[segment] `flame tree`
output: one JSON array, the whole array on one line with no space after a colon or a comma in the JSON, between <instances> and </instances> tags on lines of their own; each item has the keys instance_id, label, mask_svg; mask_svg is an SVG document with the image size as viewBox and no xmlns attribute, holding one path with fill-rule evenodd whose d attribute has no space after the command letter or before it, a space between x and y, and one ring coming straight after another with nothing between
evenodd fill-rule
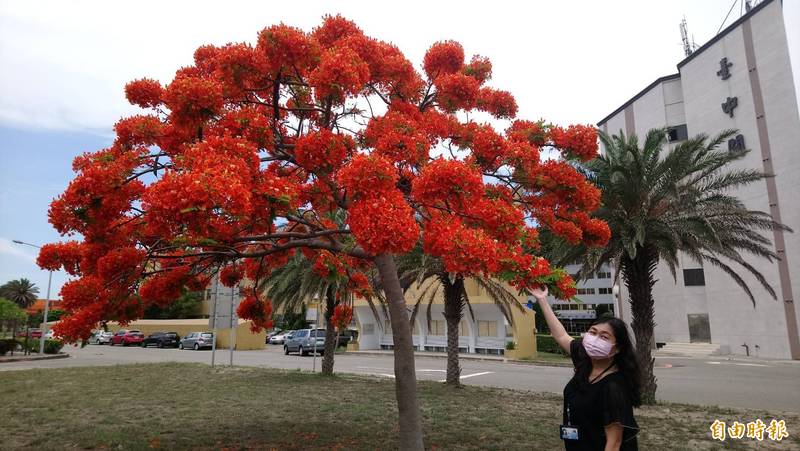
<instances>
[{"instance_id":1,"label":"flame tree","mask_svg":"<svg viewBox=\"0 0 800 451\"><path fill-rule=\"evenodd\" d=\"M441 258L447 271L459 275L481 274L498 277L520 289L546 283L561 298L574 295L574 283L563 270L552 268L536 255L538 227L545 227L571 242L599 246L609 240L608 226L588 215L598 207L600 194L569 162L594 158L597 152L596 130L585 125L562 127L515 119L517 104L510 93L487 86L493 68L487 57L475 56L466 63L463 48L456 41L437 42L428 49L420 73L395 45L366 36L354 23L338 16L325 18L311 33L282 24L264 28L254 45L242 43L197 48L192 66L180 68L167 86L143 77L124 86L128 101L149 111L115 123L116 139L111 147L76 157L72 166L77 175L49 209L50 222L63 235L80 238L44 246L37 262L45 269L63 269L75 277L60 292L67 315L57 326L57 333L72 340L87 336L99 321L114 320L124 324L140 317L147 306L166 304L179 297L181 288L202 289L219 270L227 284L242 283L249 288L237 311L256 330L270 326L271 304L257 288L261 280L299 251L312 260L335 259L355 274L376 265L388 303L393 336L400 448L421 450L423 441L417 396L411 330L393 255L409 251L420 240L426 253ZM501 129L469 118L480 116L506 123ZM541 150L554 150L561 158L540 159ZM330 219L339 213L347 216L344 227Z\"/></svg>"}]
</instances>

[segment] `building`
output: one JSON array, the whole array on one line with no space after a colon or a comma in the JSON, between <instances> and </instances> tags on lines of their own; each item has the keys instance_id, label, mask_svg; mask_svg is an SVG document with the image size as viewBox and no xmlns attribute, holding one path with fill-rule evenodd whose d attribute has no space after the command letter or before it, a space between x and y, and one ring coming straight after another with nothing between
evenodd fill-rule
<instances>
[{"instance_id":1,"label":"building","mask_svg":"<svg viewBox=\"0 0 800 451\"><path fill-rule=\"evenodd\" d=\"M744 293L726 274L714 267L702 266L687 258L681 258L681 267L675 282L664 264L657 269L655 291L655 337L657 342L707 342L718 344L720 353L749 354L763 357L800 359L800 343L798 339L798 313L794 301L800 282L800 182L800 119L781 0L764 0L678 64L678 73L659 78L598 123L604 132L644 135L652 128L668 127L670 141L677 142L700 133L714 135L726 129L738 129L738 134L726 144L729 149L752 149L736 168L757 168L776 176L734 192L750 209L770 212L775 219L794 229L795 233L775 232L770 238L782 259L775 263L753 258L751 262L775 289L778 297L776 302L747 272L740 272L757 298L755 308ZM630 320L629 307L621 311L623 319ZM623 285L621 299L628 299Z\"/></svg>"},{"instance_id":2,"label":"building","mask_svg":"<svg viewBox=\"0 0 800 451\"><path fill-rule=\"evenodd\" d=\"M576 281L577 295L579 302L559 300L549 296L548 301L557 317L561 320L568 332L575 333L585 332L593 321L600 315L607 311L614 315L617 310L613 287L613 272L610 266L606 265L601 266L600 270L592 273L582 280L578 279L577 274L582 266L575 264L564 267L573 277ZM536 302L531 297L528 302Z\"/></svg>"},{"instance_id":3,"label":"building","mask_svg":"<svg viewBox=\"0 0 800 451\"><path fill-rule=\"evenodd\" d=\"M510 308L511 324L506 318L500 309L480 286L470 279L465 279L465 288L469 297L474 319L466 308L459 329L459 352L466 353L501 355L512 355L516 358L536 356L535 325L535 312L526 305L526 296L517 296L521 308ZM354 303L354 318L358 332L358 346L359 350L380 349L393 349L393 339L387 310L378 306L374 312L364 299L356 299ZM446 323L443 315L444 311L442 291L440 289L430 306L430 325L427 320L428 303L421 306L417 315L413 329L413 342L415 350L440 352L446 352ZM406 292L406 298L410 311L418 292L413 287ZM515 343L513 352L505 350L509 342Z\"/></svg>"}]
</instances>

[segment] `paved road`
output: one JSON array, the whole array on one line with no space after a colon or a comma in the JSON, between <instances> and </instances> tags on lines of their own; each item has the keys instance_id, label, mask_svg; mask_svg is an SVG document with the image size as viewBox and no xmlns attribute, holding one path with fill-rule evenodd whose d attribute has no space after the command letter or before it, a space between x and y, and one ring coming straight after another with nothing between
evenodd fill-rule
<instances>
[{"instance_id":1,"label":"paved road","mask_svg":"<svg viewBox=\"0 0 800 451\"><path fill-rule=\"evenodd\" d=\"M800 412L800 365L790 362L744 360L704 359L665 357L657 359L658 395L660 399L674 402ZM144 362L210 362L210 351L184 351L165 349L131 347L127 348L90 345L83 349L69 347L64 349L71 354L71 358L33 362L0 363L0 371L28 369L126 364ZM573 372L571 368L539 366L489 361L479 361L462 359L462 380L466 384L560 393ZM262 351L235 351L234 363L238 365L310 370L314 365L313 357L284 356L279 347L272 346ZM390 355L341 354L336 356L335 371L342 372L392 377L393 360ZM444 380L446 363L444 359L419 356L416 362L418 378L422 380ZM228 364L228 350L219 350L216 354L217 364ZM319 371L321 360L317 358L315 368Z\"/></svg>"}]
</instances>

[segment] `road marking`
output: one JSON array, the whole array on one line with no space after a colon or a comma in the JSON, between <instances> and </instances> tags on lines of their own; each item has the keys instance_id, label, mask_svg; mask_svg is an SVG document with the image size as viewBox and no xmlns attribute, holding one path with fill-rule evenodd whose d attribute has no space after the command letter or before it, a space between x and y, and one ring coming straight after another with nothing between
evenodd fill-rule
<instances>
[{"instance_id":1,"label":"road marking","mask_svg":"<svg viewBox=\"0 0 800 451\"><path fill-rule=\"evenodd\" d=\"M460 380L466 379L469 378L488 374L492 374L494 372L488 371L486 372L475 373L471 374L465 375L460 376ZM446 382L446 379L442 379L444 380L439 380L439 382Z\"/></svg>"},{"instance_id":2,"label":"road marking","mask_svg":"<svg viewBox=\"0 0 800 451\"><path fill-rule=\"evenodd\" d=\"M726 365L751 366L758 367L766 367L770 365L761 364L749 363L727 362L712 361L708 361L705 363L717 365L723 364Z\"/></svg>"}]
</instances>

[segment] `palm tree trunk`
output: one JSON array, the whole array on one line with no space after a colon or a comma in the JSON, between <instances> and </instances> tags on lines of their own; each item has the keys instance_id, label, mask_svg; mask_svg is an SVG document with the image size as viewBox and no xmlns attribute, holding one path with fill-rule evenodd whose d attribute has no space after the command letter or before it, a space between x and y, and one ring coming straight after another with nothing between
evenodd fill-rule
<instances>
[{"instance_id":1,"label":"palm tree trunk","mask_svg":"<svg viewBox=\"0 0 800 451\"><path fill-rule=\"evenodd\" d=\"M327 288L326 295L326 306L324 315L326 326L326 331L321 372L324 375L332 375L333 373L335 348L336 344L336 332L332 320L333 313L336 305L335 295L331 286Z\"/></svg>"},{"instance_id":2,"label":"palm tree trunk","mask_svg":"<svg viewBox=\"0 0 800 451\"><path fill-rule=\"evenodd\" d=\"M447 361L446 384L456 387L460 387L460 375L461 371L459 363L459 348L458 344L459 338L459 325L462 320L464 280L460 276L452 284L448 276L446 275L440 278L444 288L444 315L447 326Z\"/></svg>"},{"instance_id":3,"label":"palm tree trunk","mask_svg":"<svg viewBox=\"0 0 800 451\"><path fill-rule=\"evenodd\" d=\"M399 280L395 263L393 257L387 254L381 254L374 259L380 275L383 288L388 304L393 337L396 396L399 414L399 450L424 450L422 427L417 390L412 334L403 293Z\"/></svg>"},{"instance_id":4,"label":"palm tree trunk","mask_svg":"<svg viewBox=\"0 0 800 451\"><path fill-rule=\"evenodd\" d=\"M621 259L622 273L629 295L629 302L631 306L632 318L631 326L636 340L636 352L641 370L641 395L643 404L655 404L656 400L655 396L657 385L653 370L654 362L652 355L654 324L654 301L652 295L652 290L656 281L653 276L658 262L658 252L651 246L637 247L636 258L632 259L625 256Z\"/></svg>"}]
</instances>

